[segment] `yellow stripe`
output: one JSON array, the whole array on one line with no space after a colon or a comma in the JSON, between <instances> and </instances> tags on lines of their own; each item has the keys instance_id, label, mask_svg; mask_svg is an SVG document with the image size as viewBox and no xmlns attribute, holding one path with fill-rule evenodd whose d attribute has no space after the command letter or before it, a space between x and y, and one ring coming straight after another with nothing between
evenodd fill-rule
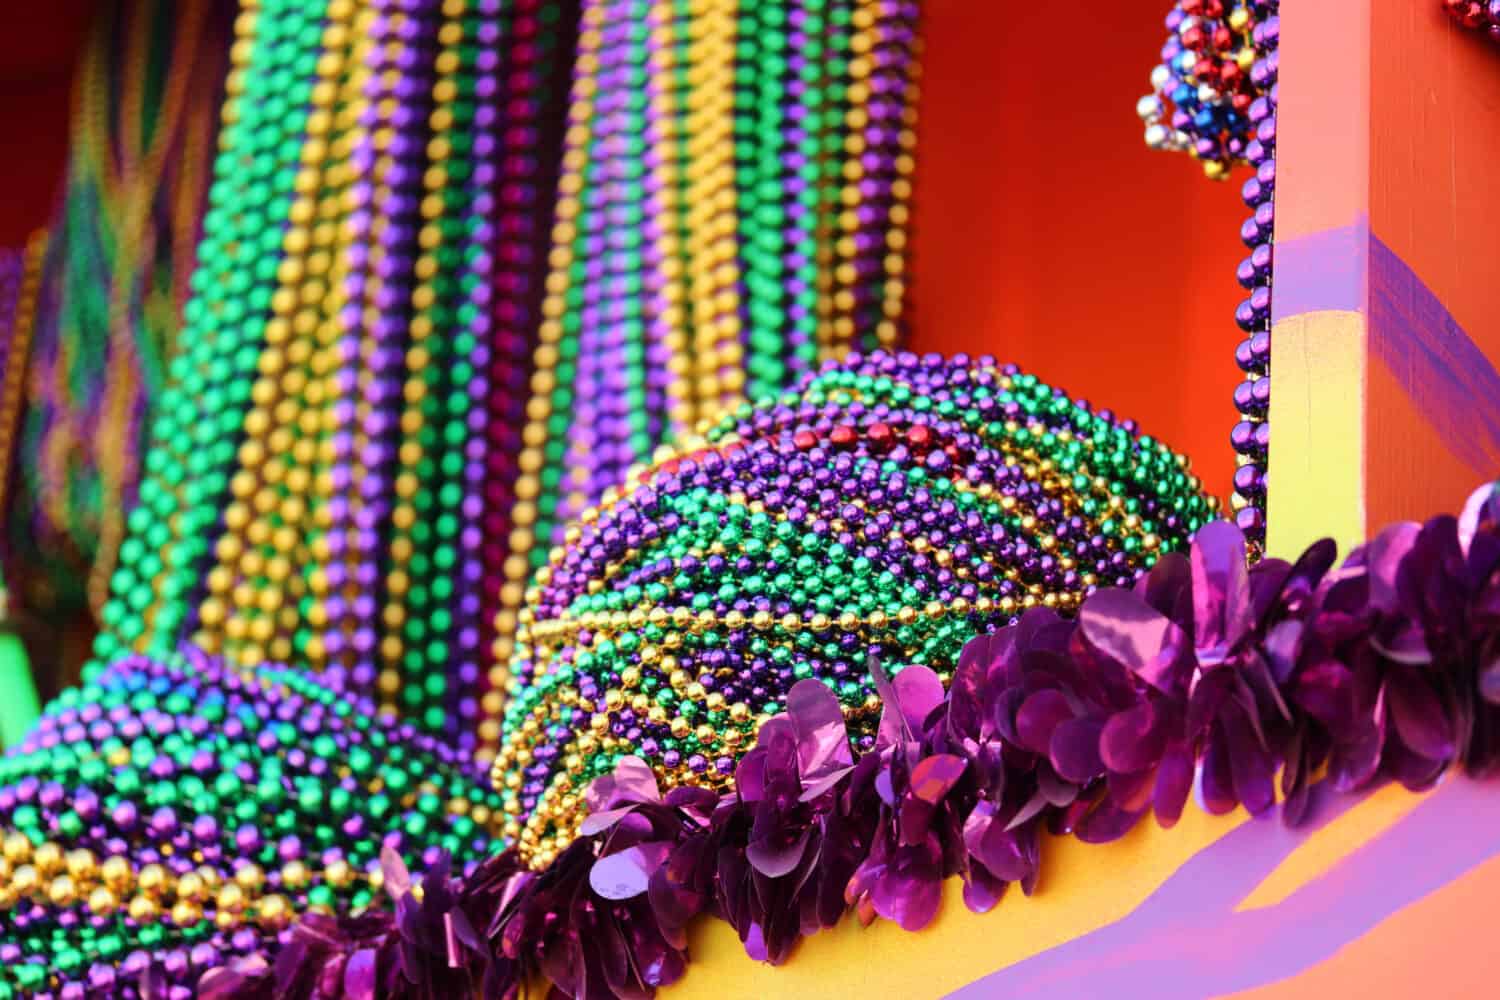
<instances>
[{"instance_id":1,"label":"yellow stripe","mask_svg":"<svg viewBox=\"0 0 1500 1000\"><path fill-rule=\"evenodd\" d=\"M1294 559L1307 545L1331 535L1344 553L1363 539L1366 525L1365 469L1366 355L1366 318L1357 312L1332 310L1307 313L1278 322L1273 326L1274 357L1270 416L1274 432L1269 455L1268 553Z\"/></svg>"}]
</instances>

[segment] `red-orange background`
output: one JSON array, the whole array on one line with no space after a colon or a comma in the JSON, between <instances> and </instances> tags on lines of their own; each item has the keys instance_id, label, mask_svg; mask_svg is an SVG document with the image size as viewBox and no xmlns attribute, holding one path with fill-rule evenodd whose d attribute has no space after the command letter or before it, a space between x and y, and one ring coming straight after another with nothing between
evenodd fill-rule
<instances>
[{"instance_id":1,"label":"red-orange background","mask_svg":"<svg viewBox=\"0 0 1500 1000\"><path fill-rule=\"evenodd\" d=\"M1246 211L1237 193L1241 181L1215 185L1185 156L1151 152L1143 145L1134 102L1148 89L1171 0L1115 0L1078 9L1037 0L928 0L924 30L926 46L919 113L914 222L913 330L917 349L995 354L1076 395L1140 420L1147 430L1189 454L1213 491L1226 496L1234 466L1227 436L1235 418L1231 394L1240 376L1232 355L1240 337L1232 314L1242 295L1233 272L1246 251L1237 235Z\"/></svg>"},{"instance_id":2,"label":"red-orange background","mask_svg":"<svg viewBox=\"0 0 1500 1000\"><path fill-rule=\"evenodd\" d=\"M1191 456L1215 493L1226 494L1233 463L1226 440L1233 418L1236 264L1244 252L1236 234L1244 213L1235 184L1212 184L1184 157L1147 152L1132 108L1155 62L1169 0L1111 0L1078 17L1045 0L927 0L914 219L913 346L919 350L987 352L1017 363L1053 383L1131 417ZM90 0L55 0L9 17L0 38L0 244L16 245L46 219L60 175L66 134L67 86Z\"/></svg>"}]
</instances>

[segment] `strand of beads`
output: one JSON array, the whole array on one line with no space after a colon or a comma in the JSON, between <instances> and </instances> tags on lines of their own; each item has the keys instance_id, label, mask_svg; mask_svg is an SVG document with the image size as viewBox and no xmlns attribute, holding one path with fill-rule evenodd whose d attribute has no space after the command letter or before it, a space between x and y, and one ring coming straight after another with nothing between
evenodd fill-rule
<instances>
[{"instance_id":1,"label":"strand of beads","mask_svg":"<svg viewBox=\"0 0 1500 1000\"><path fill-rule=\"evenodd\" d=\"M206 648L247 666L269 659L286 662L293 654L291 635L299 620L299 606L312 582L304 573L317 507L312 493L325 445L323 434L323 378L333 367L330 352L336 332L331 319L340 312L338 275L329 273L339 259L337 218L348 171L333 155L342 139L338 110L353 99L346 69L355 37L353 4L333 2L318 33L305 140L298 155L280 260L249 408L244 417L238 469L231 479L231 501L225 512L226 532L217 545L218 564L208 575L209 602L226 608L221 630L202 627L197 636Z\"/></svg>"},{"instance_id":2,"label":"strand of beads","mask_svg":"<svg viewBox=\"0 0 1500 1000\"><path fill-rule=\"evenodd\" d=\"M863 334L860 347L892 349L899 345L904 300L907 205L914 166L916 7L915 3L890 1L856 11L855 20L866 30L869 43L857 52L851 67L855 81L850 87L850 134L845 140L845 150L852 157L844 167L846 185L840 223L845 234L836 245L844 258L838 276L852 306L844 321Z\"/></svg>"},{"instance_id":3,"label":"strand of beads","mask_svg":"<svg viewBox=\"0 0 1500 1000\"><path fill-rule=\"evenodd\" d=\"M1153 148L1186 151L1201 161L1208 177L1225 179L1235 165L1247 164L1256 170L1241 192L1252 213L1239 234L1251 252L1236 274L1250 295L1236 309L1235 320L1247 337L1237 348L1236 360L1246 377L1233 392L1240 419L1230 434L1238 464L1231 501L1237 522L1257 551L1264 545L1269 439L1271 272L1274 228L1275 118L1279 0L1181 0L1166 19L1170 36L1162 49L1162 61L1152 73L1153 93L1142 98L1136 110L1146 123L1146 143Z\"/></svg>"},{"instance_id":4,"label":"strand of beads","mask_svg":"<svg viewBox=\"0 0 1500 1000\"><path fill-rule=\"evenodd\" d=\"M520 466L528 371L537 326L547 262L543 247L553 206L553 188L546 180L558 176L559 144L548 121L559 116L567 87L560 10L544 0L519 0L506 29L512 42L501 50L503 92L497 105L506 109L497 204L495 283L492 309L491 390L488 400L486 470L483 487L483 568L479 629L481 653L492 657L499 634L497 630ZM479 745L481 754L491 754L499 741L498 715L507 681L502 662L492 659L480 697Z\"/></svg>"},{"instance_id":5,"label":"strand of beads","mask_svg":"<svg viewBox=\"0 0 1500 1000\"><path fill-rule=\"evenodd\" d=\"M214 529L223 514L239 449L237 445L275 292L283 236L318 55L306 42L320 37L323 4L265 0L242 10L236 21L221 139L189 303L184 307L183 350L172 360L153 420L138 505L131 511L110 598L101 613L102 626L89 676L127 649L141 648L172 656L204 577ZM248 518L236 517L230 527L243 527Z\"/></svg>"},{"instance_id":6,"label":"strand of beads","mask_svg":"<svg viewBox=\"0 0 1500 1000\"><path fill-rule=\"evenodd\" d=\"M1500 0L1442 0L1444 9L1458 22L1467 28L1484 31L1492 41L1500 42Z\"/></svg>"},{"instance_id":7,"label":"strand of beads","mask_svg":"<svg viewBox=\"0 0 1500 1000\"><path fill-rule=\"evenodd\" d=\"M101 992L139 978L148 963L173 986L191 987L205 967L270 946L294 916L309 909L358 909L371 903L382 881L378 852L389 846L411 863L430 867L444 850L468 869L494 850L500 800L446 743L379 716L371 702L279 666L243 671L188 650L180 666L130 656L53 704L27 740L0 764L0 986L70 996L80 986Z\"/></svg>"},{"instance_id":8,"label":"strand of beads","mask_svg":"<svg viewBox=\"0 0 1500 1000\"><path fill-rule=\"evenodd\" d=\"M576 251L584 197L592 193L582 183L591 131L604 9L592 3L581 10L571 91L567 107L564 144L552 232L552 246L526 408L527 423L522 432L509 551L502 568L504 573L496 622L495 657L502 662L509 662L518 611L538 547L547 545L557 501L555 493L562 472L557 467L562 451L558 438L566 428L578 358L577 343L578 319L567 314L582 297L574 282L575 265L581 270Z\"/></svg>"},{"instance_id":9,"label":"strand of beads","mask_svg":"<svg viewBox=\"0 0 1500 1000\"><path fill-rule=\"evenodd\" d=\"M380 529L391 522L394 505L393 475L402 427L400 420L407 333L412 318L413 262L416 256L423 170L436 56L437 0L409 3L392 0L381 8L382 63L375 77L381 86L371 111L388 108L388 124L377 131L377 154L373 164L369 222L358 208L350 220L359 231L369 227L371 281L364 287L362 300L364 336L360 336L355 469L351 474L348 512L351 528L345 542L353 594L338 594L329 602L323 641L332 665L348 671L357 689L376 691L384 709L393 710L401 676L393 665L400 652L387 630L399 627L399 607L377 615L378 587L388 551Z\"/></svg>"},{"instance_id":10,"label":"strand of beads","mask_svg":"<svg viewBox=\"0 0 1500 1000\"><path fill-rule=\"evenodd\" d=\"M627 752L649 761L663 785L724 786L760 720L777 712L794 681L815 676L837 692L854 727L868 741L878 703L864 660L873 652L887 664L927 663L945 675L964 640L1039 604L1069 611L1096 586L1128 583L1162 551L1180 546L1216 509L1181 458L1124 422L993 361L878 355L826 367L794 392L735 410L699 441L649 468L580 519L536 578L523 611L511 670L516 681L493 774L518 844L533 864L544 865L571 837L581 816L580 790Z\"/></svg>"},{"instance_id":11,"label":"strand of beads","mask_svg":"<svg viewBox=\"0 0 1500 1000\"><path fill-rule=\"evenodd\" d=\"M1243 184L1242 195L1252 214L1242 227L1241 236L1251 253L1238 267L1237 277L1250 294L1237 308L1235 319L1247 336L1236 349L1236 360L1246 377L1235 390L1234 400L1242 418L1230 435L1238 462L1231 501L1237 523L1257 550L1265 545L1267 470L1270 439L1269 406L1270 399L1272 260L1273 255L1277 80L1279 20L1271 3L1266 18L1255 26L1253 39L1258 55L1249 75L1259 94L1247 113L1256 133L1246 148L1246 161L1256 172Z\"/></svg>"}]
</instances>

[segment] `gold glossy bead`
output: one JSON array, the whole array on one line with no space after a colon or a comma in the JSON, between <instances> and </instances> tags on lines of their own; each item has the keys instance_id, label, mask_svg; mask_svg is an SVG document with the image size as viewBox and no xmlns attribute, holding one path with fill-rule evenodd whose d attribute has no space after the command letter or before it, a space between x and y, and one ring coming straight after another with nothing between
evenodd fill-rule
<instances>
[{"instance_id":1,"label":"gold glossy bead","mask_svg":"<svg viewBox=\"0 0 1500 1000\"><path fill-rule=\"evenodd\" d=\"M61 871L64 866L64 857L61 848L55 843L48 841L38 846L32 856L32 862L40 875L48 877Z\"/></svg>"},{"instance_id":2,"label":"gold glossy bead","mask_svg":"<svg viewBox=\"0 0 1500 1000\"><path fill-rule=\"evenodd\" d=\"M191 900L181 899L174 904L171 910L172 921L179 927L190 927L201 921L203 915L201 906Z\"/></svg>"},{"instance_id":3,"label":"gold glossy bead","mask_svg":"<svg viewBox=\"0 0 1500 1000\"><path fill-rule=\"evenodd\" d=\"M207 888L201 876L194 872L188 872L179 878L176 887L176 893L179 898L197 901L207 897Z\"/></svg>"},{"instance_id":4,"label":"gold glossy bead","mask_svg":"<svg viewBox=\"0 0 1500 1000\"><path fill-rule=\"evenodd\" d=\"M64 860L67 873L76 879L85 879L93 877L97 869L97 864L92 853L86 849L79 848L67 852Z\"/></svg>"},{"instance_id":5,"label":"gold glossy bead","mask_svg":"<svg viewBox=\"0 0 1500 1000\"><path fill-rule=\"evenodd\" d=\"M87 905L89 910L96 915L106 917L113 915L118 908L119 902L114 892L108 888L101 886L94 889L87 898Z\"/></svg>"},{"instance_id":6,"label":"gold glossy bead","mask_svg":"<svg viewBox=\"0 0 1500 1000\"><path fill-rule=\"evenodd\" d=\"M257 864L248 864L238 869L234 875L234 882L246 890L254 892L259 890L265 882L265 874Z\"/></svg>"},{"instance_id":7,"label":"gold glossy bead","mask_svg":"<svg viewBox=\"0 0 1500 1000\"><path fill-rule=\"evenodd\" d=\"M246 904L247 898L245 890L237 884L231 882L220 888L215 898L216 906L220 910L228 912L240 912Z\"/></svg>"},{"instance_id":8,"label":"gold glossy bead","mask_svg":"<svg viewBox=\"0 0 1500 1000\"><path fill-rule=\"evenodd\" d=\"M354 882L355 872L347 861L337 860L327 866L324 872L324 878L328 883L336 888L346 887Z\"/></svg>"},{"instance_id":9,"label":"gold glossy bead","mask_svg":"<svg viewBox=\"0 0 1500 1000\"><path fill-rule=\"evenodd\" d=\"M153 922L159 917L160 909L156 901L147 895L133 897L128 907L128 913L130 918L138 922Z\"/></svg>"},{"instance_id":10,"label":"gold glossy bead","mask_svg":"<svg viewBox=\"0 0 1500 1000\"><path fill-rule=\"evenodd\" d=\"M271 895L262 899L257 909L257 917L262 925L271 928L280 928L289 923L292 914L292 910L289 902L285 897L278 895Z\"/></svg>"},{"instance_id":11,"label":"gold glossy bead","mask_svg":"<svg viewBox=\"0 0 1500 1000\"><path fill-rule=\"evenodd\" d=\"M166 869L160 864L149 864L140 870L137 880L141 891L154 896L164 892L168 885L169 875Z\"/></svg>"},{"instance_id":12,"label":"gold glossy bead","mask_svg":"<svg viewBox=\"0 0 1500 1000\"><path fill-rule=\"evenodd\" d=\"M131 887L133 880L133 872L130 864L126 858L119 856L114 856L105 860L99 870L106 886L118 892L123 891Z\"/></svg>"},{"instance_id":13,"label":"gold glossy bead","mask_svg":"<svg viewBox=\"0 0 1500 1000\"><path fill-rule=\"evenodd\" d=\"M36 869L31 864L24 864L17 867L10 878L10 885L19 894L26 895L35 891L41 882Z\"/></svg>"},{"instance_id":14,"label":"gold glossy bead","mask_svg":"<svg viewBox=\"0 0 1500 1000\"><path fill-rule=\"evenodd\" d=\"M72 906L78 899L78 884L68 876L57 876L46 887L46 897L56 906Z\"/></svg>"},{"instance_id":15,"label":"gold glossy bead","mask_svg":"<svg viewBox=\"0 0 1500 1000\"><path fill-rule=\"evenodd\" d=\"M22 833L16 832L6 835L3 844L3 852L5 859L13 864L22 864L30 860L32 853L32 845L29 839Z\"/></svg>"}]
</instances>

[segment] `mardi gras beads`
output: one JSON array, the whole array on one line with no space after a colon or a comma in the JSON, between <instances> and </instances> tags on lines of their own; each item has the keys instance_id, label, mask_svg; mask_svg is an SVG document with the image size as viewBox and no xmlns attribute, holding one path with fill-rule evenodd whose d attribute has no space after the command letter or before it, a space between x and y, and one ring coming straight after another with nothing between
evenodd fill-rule
<instances>
[{"instance_id":1,"label":"mardi gras beads","mask_svg":"<svg viewBox=\"0 0 1500 1000\"><path fill-rule=\"evenodd\" d=\"M581 815L579 791L627 752L649 761L663 784L724 785L760 720L779 711L794 681L815 676L837 692L854 727L868 737L877 705L864 660L874 651L887 664L926 663L943 673L966 638L1039 605L1068 610L1095 587L1129 582L1163 550L1179 546L1215 509L1181 457L1117 419L991 360L880 355L826 367L791 394L738 408L707 434L644 471L579 520L537 576L521 618L503 744L492 771L523 853L541 865L568 841Z\"/></svg>"},{"instance_id":2,"label":"mardi gras beads","mask_svg":"<svg viewBox=\"0 0 1500 1000\"><path fill-rule=\"evenodd\" d=\"M1260 56L1252 67L1251 79L1260 92L1247 114L1256 132L1246 148L1246 161L1256 172L1242 185L1242 197L1253 213L1241 228L1241 237L1251 252L1237 270L1237 278L1250 294L1236 309L1235 319L1247 337L1237 346L1236 361L1247 378L1235 389L1234 400L1242 418L1230 436L1238 460L1231 503L1236 522L1257 549L1265 545L1267 470L1270 439L1269 408L1270 394L1272 271L1276 161L1277 54L1279 38L1279 19L1274 13L1255 27L1253 38Z\"/></svg>"},{"instance_id":3,"label":"mardi gras beads","mask_svg":"<svg viewBox=\"0 0 1500 1000\"><path fill-rule=\"evenodd\" d=\"M1182 0L1166 19L1170 34L1152 78L1153 93L1141 99L1136 110L1146 124L1146 143L1153 148L1186 151L1202 162L1207 176L1223 180L1235 165L1247 164L1256 170L1241 191L1252 213L1239 234L1252 253L1238 268L1237 277L1250 294L1236 309L1235 320L1247 337L1237 348L1236 359L1246 378L1233 392L1241 418L1230 434L1238 462L1231 501L1236 521L1258 550L1264 543L1269 437L1271 272L1274 219L1276 79L1279 24L1278 0Z\"/></svg>"},{"instance_id":4,"label":"mardi gras beads","mask_svg":"<svg viewBox=\"0 0 1500 1000\"><path fill-rule=\"evenodd\" d=\"M388 847L425 867L444 851L470 866L494 850L499 801L448 745L377 713L373 702L274 665L246 672L187 649L179 666L132 655L48 707L40 724L0 767L0 980L25 989L79 983L98 989L139 974L148 959L172 983L190 987L205 967L270 944L297 913L333 907L357 909L370 903L381 886L380 849Z\"/></svg>"}]
</instances>

